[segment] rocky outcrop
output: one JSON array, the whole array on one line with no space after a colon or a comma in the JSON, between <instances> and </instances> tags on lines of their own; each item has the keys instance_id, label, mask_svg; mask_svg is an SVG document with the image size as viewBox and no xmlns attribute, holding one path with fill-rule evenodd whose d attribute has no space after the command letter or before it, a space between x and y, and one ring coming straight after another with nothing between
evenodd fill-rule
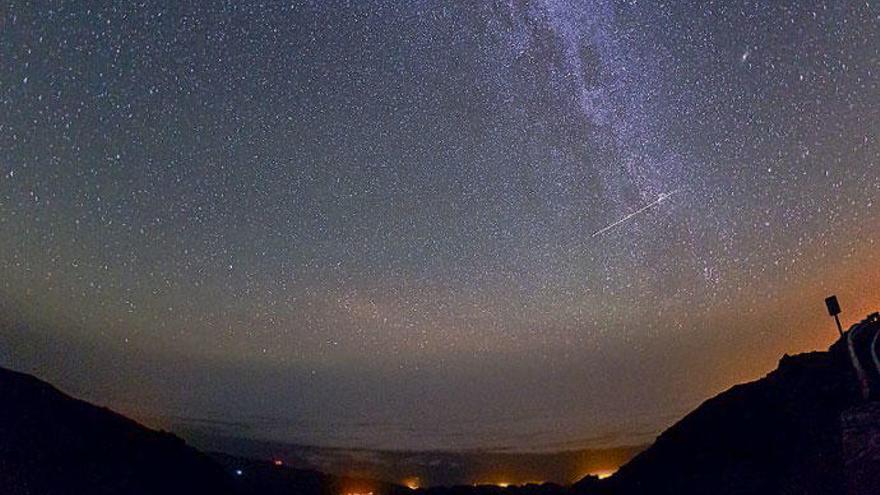
<instances>
[{"instance_id":1,"label":"rocky outcrop","mask_svg":"<svg viewBox=\"0 0 880 495\"><path fill-rule=\"evenodd\" d=\"M658 437L654 444L623 467L612 477L593 487L576 484L575 489L581 492L623 495L646 494L701 494L823 495L847 492L847 479L851 487L867 483L874 487L880 470L867 465L876 461L879 426L876 420L877 405L865 406L860 383L855 374L845 336L827 351L783 357L777 369L760 380L736 386L706 402ZM864 360L871 353L864 347L880 329L880 321L870 319L860 324L857 354ZM875 491L850 491L855 495L880 493Z\"/></svg>"},{"instance_id":2,"label":"rocky outcrop","mask_svg":"<svg viewBox=\"0 0 880 495\"><path fill-rule=\"evenodd\" d=\"M847 488L847 494L852 495L873 495L880 494L880 402L872 402L854 407L844 412L841 417L842 439Z\"/></svg>"}]
</instances>

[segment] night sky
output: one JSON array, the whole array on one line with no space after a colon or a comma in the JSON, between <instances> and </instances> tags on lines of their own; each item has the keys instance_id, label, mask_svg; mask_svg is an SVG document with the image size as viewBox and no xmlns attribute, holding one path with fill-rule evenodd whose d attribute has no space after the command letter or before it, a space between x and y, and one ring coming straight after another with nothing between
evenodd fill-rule
<instances>
[{"instance_id":1,"label":"night sky","mask_svg":"<svg viewBox=\"0 0 880 495\"><path fill-rule=\"evenodd\" d=\"M544 0L531 2L149 2L88 9L83 2L14 1L0 6L0 364L35 373L74 394L157 423L199 422L253 437L349 447L557 449L642 442L714 393L771 371L782 354L826 348L838 334L821 301L837 292L848 323L880 308L876 283L880 274L880 5L875 2L670 2Z\"/></svg>"}]
</instances>

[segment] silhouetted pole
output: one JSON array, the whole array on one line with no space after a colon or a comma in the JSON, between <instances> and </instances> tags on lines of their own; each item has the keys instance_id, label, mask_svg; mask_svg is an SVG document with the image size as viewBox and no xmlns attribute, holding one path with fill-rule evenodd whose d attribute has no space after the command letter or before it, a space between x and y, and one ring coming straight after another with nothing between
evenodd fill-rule
<instances>
[{"instance_id":1,"label":"silhouetted pole","mask_svg":"<svg viewBox=\"0 0 880 495\"><path fill-rule=\"evenodd\" d=\"M843 333L841 324L838 316L841 312L840 306L837 299L835 295L831 295L825 299L825 303L827 308L830 315L834 317L839 333L842 337Z\"/></svg>"}]
</instances>

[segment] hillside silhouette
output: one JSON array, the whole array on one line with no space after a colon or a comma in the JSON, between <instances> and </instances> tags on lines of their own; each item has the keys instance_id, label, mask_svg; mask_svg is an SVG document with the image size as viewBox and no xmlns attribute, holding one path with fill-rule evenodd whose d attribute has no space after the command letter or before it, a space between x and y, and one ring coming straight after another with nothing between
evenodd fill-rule
<instances>
[{"instance_id":1,"label":"hillside silhouette","mask_svg":"<svg viewBox=\"0 0 880 495\"><path fill-rule=\"evenodd\" d=\"M0 408L0 479L2 483L2 493L15 495L88 493L93 494L151 494L234 493L232 480L220 466L172 434L150 430L116 413L70 397L48 384L28 375L0 368L0 395L3 399Z\"/></svg>"},{"instance_id":2,"label":"hillside silhouette","mask_svg":"<svg viewBox=\"0 0 880 495\"><path fill-rule=\"evenodd\" d=\"M173 434L152 430L110 410L70 397L49 384L29 375L0 368L0 473L0 492L4 495L106 494L149 495L159 494L266 495L297 493L307 495L337 495L343 492L356 492L395 495L411 492L407 488L377 481L332 476L308 470L293 469L270 462L200 452Z\"/></svg>"},{"instance_id":3,"label":"hillside silhouette","mask_svg":"<svg viewBox=\"0 0 880 495\"><path fill-rule=\"evenodd\" d=\"M838 352L817 352L782 359L777 369L761 380L737 386L709 400L659 436L654 444L623 467L607 483L607 493L624 494L648 493L657 494L738 493L773 494L777 493L820 494L843 493L843 475L839 417L844 408L853 403L856 395L846 368L846 355Z\"/></svg>"},{"instance_id":4,"label":"hillside silhouette","mask_svg":"<svg viewBox=\"0 0 880 495\"><path fill-rule=\"evenodd\" d=\"M880 465L880 408L875 400L880 389L880 366L875 350L880 332L880 316L875 314L846 332L828 351L782 357L777 369L757 381L736 386L704 403L655 439L655 443L605 480L590 476L568 487L550 484L513 487L479 486L434 487L412 490L396 484L370 480L344 478L278 465L270 461L202 453L172 434L151 430L114 412L70 397L32 376L0 368L0 493L15 495L85 493L96 494L282 494L344 495L348 494L399 495L418 493L429 495L500 495L767 494L838 494L863 495L880 493L877 470Z\"/></svg>"},{"instance_id":5,"label":"hillside silhouette","mask_svg":"<svg viewBox=\"0 0 880 495\"><path fill-rule=\"evenodd\" d=\"M587 479L574 485L576 491L586 494L717 494L857 494L880 493L847 485L846 456L840 418L849 410L865 403L849 352L846 339L852 334L856 355L870 373L868 378L876 391L880 382L876 366L868 366L870 351L880 330L880 320L875 314L853 328L826 351L782 357L777 369L757 381L736 386L707 401L659 436L653 445L618 470L615 475L601 483L594 479Z\"/></svg>"}]
</instances>

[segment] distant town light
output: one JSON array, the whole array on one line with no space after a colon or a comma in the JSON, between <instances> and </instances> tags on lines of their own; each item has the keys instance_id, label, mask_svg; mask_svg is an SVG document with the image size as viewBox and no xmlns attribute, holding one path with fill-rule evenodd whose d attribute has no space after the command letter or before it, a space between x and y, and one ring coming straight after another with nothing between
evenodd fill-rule
<instances>
[{"instance_id":1,"label":"distant town light","mask_svg":"<svg viewBox=\"0 0 880 495\"><path fill-rule=\"evenodd\" d=\"M589 472L581 477L594 476L601 480L601 479L605 479L610 477L617 471L613 470L605 470L601 471L597 471Z\"/></svg>"},{"instance_id":2,"label":"distant town light","mask_svg":"<svg viewBox=\"0 0 880 495\"><path fill-rule=\"evenodd\" d=\"M574 480L575 482L584 478L589 477L595 477L601 480L609 478L616 473L616 469L608 469L610 470L589 471Z\"/></svg>"},{"instance_id":3,"label":"distant town light","mask_svg":"<svg viewBox=\"0 0 880 495\"><path fill-rule=\"evenodd\" d=\"M274 465L277 466L281 466L283 465L283 461L279 459L275 459L273 462Z\"/></svg>"},{"instance_id":4,"label":"distant town light","mask_svg":"<svg viewBox=\"0 0 880 495\"><path fill-rule=\"evenodd\" d=\"M241 469L237 469L236 468L235 473L237 476L241 476L243 475L243 471Z\"/></svg>"}]
</instances>

